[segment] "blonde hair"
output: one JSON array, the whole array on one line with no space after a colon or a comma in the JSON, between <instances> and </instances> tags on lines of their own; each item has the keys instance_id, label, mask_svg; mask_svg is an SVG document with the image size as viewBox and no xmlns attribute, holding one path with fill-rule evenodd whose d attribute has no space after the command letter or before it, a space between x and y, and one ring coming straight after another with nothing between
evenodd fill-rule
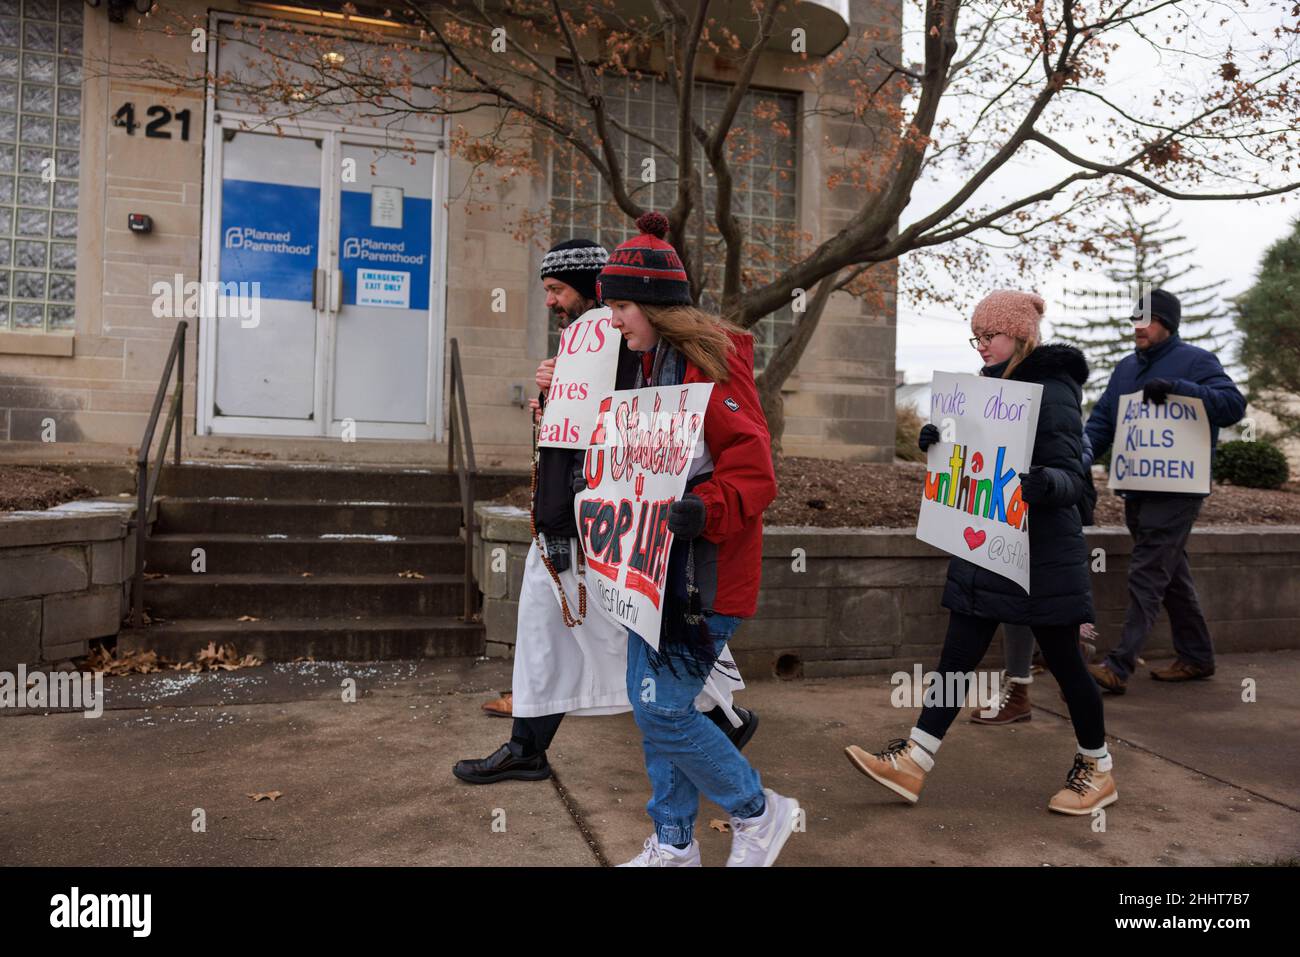
<instances>
[{"instance_id":1,"label":"blonde hair","mask_svg":"<svg viewBox=\"0 0 1300 957\"><path fill-rule=\"evenodd\" d=\"M1032 336L1026 339L1016 338L1016 346L1001 377L1009 378L1014 370L1039 344L1036 336Z\"/></svg>"},{"instance_id":2,"label":"blonde hair","mask_svg":"<svg viewBox=\"0 0 1300 957\"><path fill-rule=\"evenodd\" d=\"M672 346L682 353L712 381L722 383L729 381L728 355L736 348L728 333L750 335L749 331L725 319L688 305L659 305L639 303L639 308L656 331Z\"/></svg>"}]
</instances>

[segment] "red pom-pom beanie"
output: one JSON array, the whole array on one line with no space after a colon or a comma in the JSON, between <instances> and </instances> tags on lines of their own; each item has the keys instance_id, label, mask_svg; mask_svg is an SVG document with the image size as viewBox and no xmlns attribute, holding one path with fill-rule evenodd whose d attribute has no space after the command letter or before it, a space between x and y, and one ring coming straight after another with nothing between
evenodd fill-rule
<instances>
[{"instance_id":1,"label":"red pom-pom beanie","mask_svg":"<svg viewBox=\"0 0 1300 957\"><path fill-rule=\"evenodd\" d=\"M668 221L661 213L651 212L641 215L636 221L640 234L618 246L610 255L596 282L597 298L603 303L613 299L660 305L692 305L689 282L683 264L675 249L663 239L668 230Z\"/></svg>"}]
</instances>

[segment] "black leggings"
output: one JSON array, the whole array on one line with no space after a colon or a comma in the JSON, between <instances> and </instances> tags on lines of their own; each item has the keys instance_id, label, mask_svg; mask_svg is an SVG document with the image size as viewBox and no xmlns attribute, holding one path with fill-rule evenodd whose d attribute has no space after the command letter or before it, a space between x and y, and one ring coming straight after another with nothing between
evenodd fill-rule
<instances>
[{"instance_id":1,"label":"black leggings","mask_svg":"<svg viewBox=\"0 0 1300 957\"><path fill-rule=\"evenodd\" d=\"M1100 691L1088 671L1078 645L1077 625L1031 626L1049 670L1062 688L1079 746L1091 750L1103 747L1105 740L1103 708ZM937 670L947 683L947 674L973 672L983 660L999 624L996 620L980 618L952 611ZM916 727L941 740L961 709L960 703L949 707L925 706Z\"/></svg>"}]
</instances>

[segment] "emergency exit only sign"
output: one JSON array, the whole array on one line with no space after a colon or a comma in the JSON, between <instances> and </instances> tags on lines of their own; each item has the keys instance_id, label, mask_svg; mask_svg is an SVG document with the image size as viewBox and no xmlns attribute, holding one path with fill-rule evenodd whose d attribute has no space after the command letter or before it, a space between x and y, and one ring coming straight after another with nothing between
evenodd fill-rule
<instances>
[{"instance_id":1,"label":"emergency exit only sign","mask_svg":"<svg viewBox=\"0 0 1300 957\"><path fill-rule=\"evenodd\" d=\"M395 308L409 308L410 300L410 272L379 270L359 268L357 272L357 292L356 301L358 306L377 306Z\"/></svg>"}]
</instances>

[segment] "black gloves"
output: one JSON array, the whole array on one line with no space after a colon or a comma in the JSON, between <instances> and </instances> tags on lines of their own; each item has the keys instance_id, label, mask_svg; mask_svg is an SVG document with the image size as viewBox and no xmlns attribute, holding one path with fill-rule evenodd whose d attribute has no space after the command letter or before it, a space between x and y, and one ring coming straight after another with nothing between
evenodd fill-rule
<instances>
[{"instance_id":1,"label":"black gloves","mask_svg":"<svg viewBox=\"0 0 1300 957\"><path fill-rule=\"evenodd\" d=\"M920 432L918 440L918 446L923 452L928 450L930 446L939 442L941 438L941 434L937 426L930 424L926 424Z\"/></svg>"},{"instance_id":2,"label":"black gloves","mask_svg":"<svg viewBox=\"0 0 1300 957\"><path fill-rule=\"evenodd\" d=\"M670 509L668 519L668 529L678 538L689 541L697 537L703 532L707 517L705 504L701 498L693 494L687 494L681 499L673 503Z\"/></svg>"},{"instance_id":3,"label":"black gloves","mask_svg":"<svg viewBox=\"0 0 1300 957\"><path fill-rule=\"evenodd\" d=\"M562 572L568 569L570 565L570 543L568 539L563 537L557 537L553 539L549 538L545 541L545 548L547 556L556 572Z\"/></svg>"},{"instance_id":4,"label":"black gloves","mask_svg":"<svg viewBox=\"0 0 1300 957\"><path fill-rule=\"evenodd\" d=\"M1143 402L1149 402L1158 405L1163 405L1174 388L1174 383L1168 379L1158 378L1149 381L1143 385Z\"/></svg>"},{"instance_id":5,"label":"black gloves","mask_svg":"<svg viewBox=\"0 0 1300 957\"><path fill-rule=\"evenodd\" d=\"M1022 500L1027 504L1032 505L1044 501L1051 490L1051 483L1048 475L1041 466L1031 468L1026 472L1019 473Z\"/></svg>"}]
</instances>

